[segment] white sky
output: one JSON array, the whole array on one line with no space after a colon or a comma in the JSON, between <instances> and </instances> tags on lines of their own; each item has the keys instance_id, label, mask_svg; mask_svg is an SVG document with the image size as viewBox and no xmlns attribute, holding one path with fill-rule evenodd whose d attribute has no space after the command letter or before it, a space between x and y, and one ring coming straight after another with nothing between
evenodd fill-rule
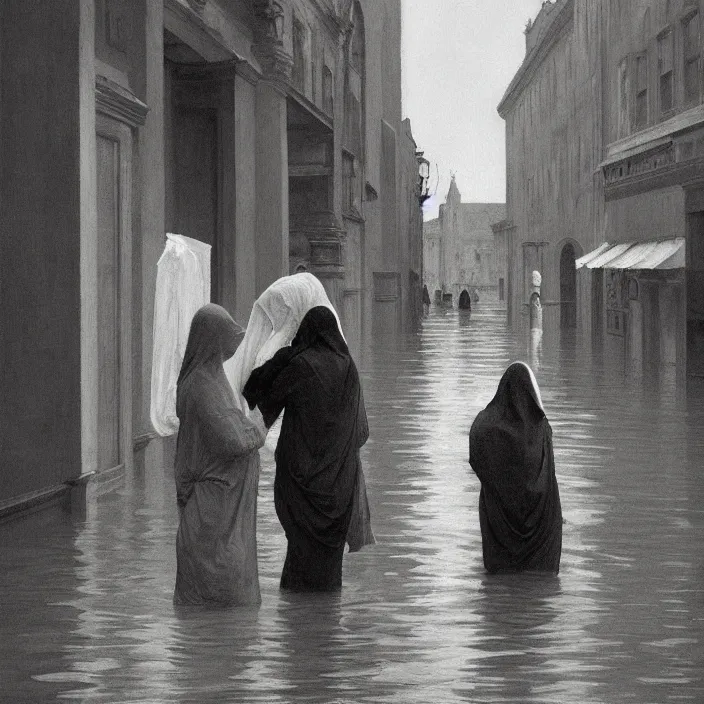
<instances>
[{"instance_id":1,"label":"white sky","mask_svg":"<svg viewBox=\"0 0 704 704\"><path fill-rule=\"evenodd\" d=\"M425 203L425 219L437 217L438 205L444 201L450 182L450 173L454 171L463 202L505 202L505 160L504 123L495 109L525 55L525 37L523 33L527 20L536 18L543 0L402 0L403 18L403 115L410 118L415 142L431 163L431 194L437 189L435 196Z\"/></svg>"}]
</instances>

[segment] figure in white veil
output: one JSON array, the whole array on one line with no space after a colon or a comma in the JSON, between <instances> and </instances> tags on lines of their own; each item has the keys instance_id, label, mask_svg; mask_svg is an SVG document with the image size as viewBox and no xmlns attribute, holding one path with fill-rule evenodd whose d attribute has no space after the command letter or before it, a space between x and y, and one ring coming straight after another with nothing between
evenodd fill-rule
<instances>
[{"instance_id":1,"label":"figure in white veil","mask_svg":"<svg viewBox=\"0 0 704 704\"><path fill-rule=\"evenodd\" d=\"M255 415L259 421L259 410L250 411L248 405L242 396L242 391L252 371L273 357L278 350L291 343L306 313L314 307L321 306L329 308L334 314L341 332L342 328L337 313L332 305L320 280L310 273L299 273L278 279L265 290L254 304L246 330L245 336L234 357L225 363L225 372L232 387L241 410L248 416Z\"/></svg>"}]
</instances>

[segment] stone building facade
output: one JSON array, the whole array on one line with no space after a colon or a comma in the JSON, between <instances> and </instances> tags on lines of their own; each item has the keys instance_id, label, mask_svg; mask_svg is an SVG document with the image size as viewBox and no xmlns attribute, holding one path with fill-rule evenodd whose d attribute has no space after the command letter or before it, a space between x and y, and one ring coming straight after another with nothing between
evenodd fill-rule
<instances>
[{"instance_id":1,"label":"stone building facade","mask_svg":"<svg viewBox=\"0 0 704 704\"><path fill-rule=\"evenodd\" d=\"M419 270L409 238L421 236L408 222L418 204L418 184L409 177L410 164L416 162L415 145L401 116L401 0L60 0L50 3L1 1L0 6L0 184L0 291L3 312L0 326L1 422L0 514L72 494L75 498L107 489L137 468L162 468L162 448L149 422L153 311L156 265L169 230L212 244L212 298L245 324L256 296L280 275L306 270L319 276L340 313L350 345L357 352L377 329L399 330L412 324L411 272Z\"/></svg>"},{"instance_id":2,"label":"stone building facade","mask_svg":"<svg viewBox=\"0 0 704 704\"><path fill-rule=\"evenodd\" d=\"M479 301L497 303L499 299L499 279L497 272L494 238L491 225L505 217L505 205L500 203L462 203L459 190L453 176L445 203L440 206L438 218L424 223L423 237L424 247L424 283L432 301L455 307L469 308Z\"/></svg>"},{"instance_id":3,"label":"stone building facade","mask_svg":"<svg viewBox=\"0 0 704 704\"><path fill-rule=\"evenodd\" d=\"M601 154L600 122L601 78L599 67L599 33L601 9L590 0L558 0L544 3L539 15L526 30L526 56L497 109L506 122L507 204L506 222L497 223L497 246L506 254L498 266L506 272L508 320L516 324L527 310L532 270L542 272L542 300L564 301L564 323L569 327L584 322L585 316L576 314L577 310L588 309L590 292L579 288L574 261L595 246L601 236L601 188L598 170Z\"/></svg>"},{"instance_id":4,"label":"stone building facade","mask_svg":"<svg viewBox=\"0 0 704 704\"><path fill-rule=\"evenodd\" d=\"M560 0L545 4L535 23L527 29L527 54L498 109L506 121L508 219L495 227L496 237L506 243L505 269L509 272L509 316L515 321L527 296L527 280L533 267L543 274L543 297L558 302L555 324L568 329L576 326L598 351L632 377L648 376L677 383L704 375L704 249L704 98L701 18L704 6L700 0Z\"/></svg>"}]
</instances>

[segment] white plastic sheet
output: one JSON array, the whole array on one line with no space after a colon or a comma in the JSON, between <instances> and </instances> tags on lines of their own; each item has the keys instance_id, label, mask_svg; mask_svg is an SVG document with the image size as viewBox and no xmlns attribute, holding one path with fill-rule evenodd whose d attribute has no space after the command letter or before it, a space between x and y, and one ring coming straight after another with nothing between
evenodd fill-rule
<instances>
[{"instance_id":1,"label":"white plastic sheet","mask_svg":"<svg viewBox=\"0 0 704 704\"><path fill-rule=\"evenodd\" d=\"M164 252L158 262L154 311L150 417L153 427L160 436L168 436L178 432L179 422L176 413L176 386L187 342L191 321L196 311L210 301L210 269L211 245L180 235L168 234Z\"/></svg>"}]
</instances>

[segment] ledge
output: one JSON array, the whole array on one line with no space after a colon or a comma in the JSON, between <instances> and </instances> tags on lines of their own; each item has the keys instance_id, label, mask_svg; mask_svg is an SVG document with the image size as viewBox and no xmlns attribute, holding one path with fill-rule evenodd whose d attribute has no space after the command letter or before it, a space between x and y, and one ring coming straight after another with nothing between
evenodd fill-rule
<instances>
[{"instance_id":1,"label":"ledge","mask_svg":"<svg viewBox=\"0 0 704 704\"><path fill-rule=\"evenodd\" d=\"M25 513L38 506L47 504L58 500L68 496L72 488L67 484L61 484L48 488L26 493L0 502L0 521L20 513Z\"/></svg>"},{"instance_id":2,"label":"ledge","mask_svg":"<svg viewBox=\"0 0 704 704\"><path fill-rule=\"evenodd\" d=\"M607 145L606 150L606 158L600 165L600 169L616 162L668 143L673 135L700 126L704 123L704 104L685 111L665 121L647 128L625 138Z\"/></svg>"},{"instance_id":3,"label":"ledge","mask_svg":"<svg viewBox=\"0 0 704 704\"><path fill-rule=\"evenodd\" d=\"M149 444L151 442L161 436L154 432L150 432L137 436L133 438L133 450L135 453L140 451L146 448Z\"/></svg>"}]
</instances>

